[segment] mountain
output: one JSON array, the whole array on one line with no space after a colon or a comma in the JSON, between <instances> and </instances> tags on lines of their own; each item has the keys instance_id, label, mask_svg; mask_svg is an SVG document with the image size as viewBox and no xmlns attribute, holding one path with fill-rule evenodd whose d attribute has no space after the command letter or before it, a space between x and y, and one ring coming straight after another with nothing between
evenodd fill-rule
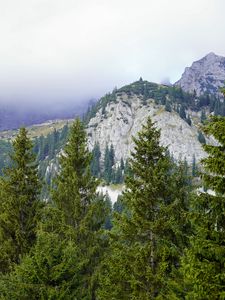
<instances>
[{"instance_id":1,"label":"mountain","mask_svg":"<svg viewBox=\"0 0 225 300\"><path fill-rule=\"evenodd\" d=\"M118 163L122 157L125 161L129 156L134 147L132 136L136 136L149 115L152 118L157 127L161 129L161 141L162 145L167 146L170 152L177 160L186 158L189 163L192 163L194 155L198 162L205 155L199 140L200 111L193 111L187 108L183 112L182 100L179 96L180 90L173 87L169 87L143 81L138 81L128 86L124 87L108 96L108 103L104 97L99 102L99 106L93 117L89 120L87 128L89 146L91 150L97 142L100 144L100 148L103 158L106 145L113 145L115 153L115 159ZM192 95L189 95L189 100L191 99Z\"/></svg>"},{"instance_id":2,"label":"mountain","mask_svg":"<svg viewBox=\"0 0 225 300\"><path fill-rule=\"evenodd\" d=\"M225 103L219 88L224 87L225 79L225 57L219 56L213 53L210 53L198 61L194 62L191 67L186 68L180 80L173 86L162 85L142 80L142 79L104 96L99 101L87 115L87 129L90 149L92 149L96 143L99 143L102 155L101 159L103 162L106 145L113 145L115 153L115 160L119 163L120 158L127 159L133 150L134 144L132 140L132 136L136 136L141 127L145 122L148 116L152 118L156 126L161 129L161 144L168 147L169 152L173 155L176 160L181 159L185 159L192 164L193 158L198 161L205 156L201 143L214 141L203 136L201 130L201 124L209 114L221 115L225 116Z\"/></svg>"},{"instance_id":3,"label":"mountain","mask_svg":"<svg viewBox=\"0 0 225 300\"><path fill-rule=\"evenodd\" d=\"M216 94L219 96L221 96L219 89L225 85L225 57L216 55L212 52L199 60L192 63L191 67L187 67L182 75L181 79L174 84L181 87L184 91L193 93L195 91L197 96L204 94Z\"/></svg>"},{"instance_id":4,"label":"mountain","mask_svg":"<svg viewBox=\"0 0 225 300\"><path fill-rule=\"evenodd\" d=\"M22 103L18 104L14 104L10 103L8 104L0 102L0 131L16 129L22 126L28 126L45 122L49 120L64 119L68 119L73 118L77 116L82 116L86 111L90 103L86 102L82 103L66 103L50 105L51 104L38 103L40 104L34 103L29 105Z\"/></svg>"},{"instance_id":5,"label":"mountain","mask_svg":"<svg viewBox=\"0 0 225 300\"><path fill-rule=\"evenodd\" d=\"M101 155L100 160L101 170L97 172L99 176L104 176L104 158L106 148L113 146L114 156L114 167L115 173L121 166L121 158L125 161L130 155L134 148L132 137L136 135L149 116L154 120L155 126L161 129L161 144L167 147L170 153L177 160L185 158L190 165L195 161L198 162L206 155L202 148L202 143L208 142L212 143L215 141L204 136L201 130L202 123L211 114L219 114L225 116L225 104L223 100L210 93L197 96L197 93L184 91L179 84L171 86L149 82L140 78L139 80L130 84L114 90L104 96L97 102L93 102L84 117L87 132L89 149L92 151L99 142ZM45 124L42 130L40 126L36 127L32 135L35 139L35 151L38 156L40 174L46 178L49 183L53 175L58 171L58 157L67 140L68 132L68 125L57 127L50 122L50 124ZM3 151L0 156L0 167L7 165L7 159L3 154L10 148L10 144L6 141L16 133L5 133L5 135L0 134L0 149ZM198 64L193 63L200 68L196 73L201 74L206 66L202 63ZM219 89L215 87L215 94ZM195 82L196 87L199 82Z\"/></svg>"}]
</instances>

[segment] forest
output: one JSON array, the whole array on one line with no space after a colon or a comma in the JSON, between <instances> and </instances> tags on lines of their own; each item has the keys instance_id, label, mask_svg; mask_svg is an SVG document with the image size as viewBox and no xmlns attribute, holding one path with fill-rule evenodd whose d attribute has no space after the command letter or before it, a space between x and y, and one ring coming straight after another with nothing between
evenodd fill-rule
<instances>
[{"instance_id":1,"label":"forest","mask_svg":"<svg viewBox=\"0 0 225 300\"><path fill-rule=\"evenodd\" d=\"M124 175L125 163L121 161L120 170L125 177L125 190L113 207L108 197L96 192L99 183L98 166L93 165L92 153L87 150L87 139L84 123L76 119L70 129L68 140L59 158L59 171L52 183L48 200L42 198L43 180L38 171L37 158L34 150L35 144L28 138L26 128L21 128L12 146L10 153L10 161L0 178L0 299L83 299L87 300L160 299L225 299L225 174L225 118L221 116L213 116L204 125L202 129L205 135L212 135L218 143L214 145L201 144L208 156L202 160L202 168L198 175L202 182L195 183L184 161L176 162L169 156L166 148L159 145L160 132L150 118L134 140L135 148L127 164L129 171ZM109 177L113 163L113 148L108 145L105 156L105 181L113 180Z\"/></svg>"}]
</instances>

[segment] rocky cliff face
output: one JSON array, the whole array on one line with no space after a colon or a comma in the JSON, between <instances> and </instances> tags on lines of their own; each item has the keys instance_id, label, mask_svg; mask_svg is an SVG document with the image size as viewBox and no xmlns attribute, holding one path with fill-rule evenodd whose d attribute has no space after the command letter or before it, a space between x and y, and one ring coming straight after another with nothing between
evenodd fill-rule
<instances>
[{"instance_id":1,"label":"rocky cliff face","mask_svg":"<svg viewBox=\"0 0 225 300\"><path fill-rule=\"evenodd\" d=\"M191 67L187 67L184 72L180 80L177 82L175 84L181 87L184 91L193 93L195 90L197 97L205 93L216 94L221 95L219 92L219 88L225 86L225 57L219 56L211 52L207 55L201 59L193 63Z\"/></svg>"},{"instance_id":2,"label":"rocky cliff face","mask_svg":"<svg viewBox=\"0 0 225 300\"><path fill-rule=\"evenodd\" d=\"M134 94L120 93L116 97L116 101L106 104L108 105L104 109L99 109L94 118L91 119L88 125L87 131L89 144L89 148L92 149L95 143L99 142L102 155L107 143L114 146L116 162L122 158L125 159L130 156L130 154L134 147L132 136L137 136L138 132L146 121L149 115L155 123L157 127L161 129L161 142L163 146L168 146L169 150L177 160L186 158L188 162L192 162L194 154L197 161L206 155L205 154L199 141L198 140L198 131L197 127L193 125L191 126L186 122L174 111L171 112L165 111L165 106L161 105L157 105L153 99L148 99L143 105L142 97ZM191 116L196 118L197 114L195 113Z\"/></svg>"}]
</instances>

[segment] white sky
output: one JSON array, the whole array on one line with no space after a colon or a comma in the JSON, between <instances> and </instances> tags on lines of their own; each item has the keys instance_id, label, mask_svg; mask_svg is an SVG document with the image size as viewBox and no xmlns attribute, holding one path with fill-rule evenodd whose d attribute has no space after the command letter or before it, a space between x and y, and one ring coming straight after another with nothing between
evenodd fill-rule
<instances>
[{"instance_id":1,"label":"white sky","mask_svg":"<svg viewBox=\"0 0 225 300\"><path fill-rule=\"evenodd\" d=\"M4 0L0 0L0 101L12 99L18 101L27 100L35 102L40 101L77 101L94 97L98 97L113 89L136 80L141 76L148 81L160 82L168 78L173 82L179 79L185 67L212 51L217 54L225 56L225 20L224 16L225 0L127 0Z\"/></svg>"}]
</instances>

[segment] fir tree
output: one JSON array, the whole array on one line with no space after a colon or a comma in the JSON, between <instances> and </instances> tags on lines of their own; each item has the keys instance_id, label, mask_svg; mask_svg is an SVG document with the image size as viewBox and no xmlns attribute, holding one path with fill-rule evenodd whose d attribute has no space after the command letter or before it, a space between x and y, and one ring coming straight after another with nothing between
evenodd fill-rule
<instances>
[{"instance_id":1,"label":"fir tree","mask_svg":"<svg viewBox=\"0 0 225 300\"><path fill-rule=\"evenodd\" d=\"M113 181L115 176L113 167L115 162L115 154L113 145L111 144L110 148L108 147L108 143L106 146L104 158L104 178L107 184L108 184Z\"/></svg>"},{"instance_id":2,"label":"fir tree","mask_svg":"<svg viewBox=\"0 0 225 300\"><path fill-rule=\"evenodd\" d=\"M123 208L123 214L117 214L117 221L112 233L111 248L111 252L103 265L103 271L100 280L100 288L98 292L98 299L152 299L157 297L164 299L168 296L169 290L169 279L172 279L175 273L174 271L179 265L179 256L187 242L185 235L187 232L185 220L188 202L187 184L183 179L183 174L173 169L173 165L170 159L166 154L166 149L159 145L160 132L156 129L149 118L142 131L138 134L138 138L134 138L135 146L135 150L130 161L133 176L126 179L126 190L122 198Z\"/></svg>"},{"instance_id":3,"label":"fir tree","mask_svg":"<svg viewBox=\"0 0 225 300\"><path fill-rule=\"evenodd\" d=\"M218 142L218 145L204 145L203 148L209 155L202 160L204 171L201 176L205 185L216 193L215 194L201 193L195 196L192 202L190 217L193 225L194 235L191 239L191 246L187 251L183 261L182 271L184 276L184 286L183 288L186 292L186 299L223 299L225 295L225 267L224 263L225 251L224 243L225 239L225 224L224 220L225 210L225 118L219 117L213 117L209 123L205 127L204 131L208 134L213 135Z\"/></svg>"},{"instance_id":4,"label":"fir tree","mask_svg":"<svg viewBox=\"0 0 225 300\"><path fill-rule=\"evenodd\" d=\"M207 118L206 119L206 114L205 109L202 109L201 114L201 118L200 116L201 122L202 123L204 123Z\"/></svg>"},{"instance_id":5,"label":"fir tree","mask_svg":"<svg viewBox=\"0 0 225 300\"><path fill-rule=\"evenodd\" d=\"M22 256L29 251L31 247L34 243L36 238L36 227L39 215L40 209L42 205L39 198L40 188L40 183L38 178L37 169L35 162L35 156L32 149L33 145L31 141L27 136L27 132L25 128L21 128L16 138L13 142L13 152L11 156L11 167L5 170L5 176L1 178L0 185L0 241L0 268L3 272L9 270L9 266L13 263L19 263Z\"/></svg>"},{"instance_id":6,"label":"fir tree","mask_svg":"<svg viewBox=\"0 0 225 300\"><path fill-rule=\"evenodd\" d=\"M78 254L79 258L77 262L79 265L79 272L73 276L77 276L77 288L76 295L77 299L95 299L95 274L104 251L105 244L107 240L102 238L103 234L102 230L108 213L108 207L103 197L96 195L96 189L98 185L98 180L91 176L90 167L91 155L87 148L87 142L85 130L83 125L78 118L74 123L71 129L70 137L60 160L61 170L59 175L55 182L55 188L52 194L52 199L58 209L63 212L66 224L71 227L73 239L78 249Z\"/></svg>"},{"instance_id":7,"label":"fir tree","mask_svg":"<svg viewBox=\"0 0 225 300\"><path fill-rule=\"evenodd\" d=\"M198 131L198 140L201 144L205 144L206 142L206 140L202 132L200 131Z\"/></svg>"},{"instance_id":8,"label":"fir tree","mask_svg":"<svg viewBox=\"0 0 225 300\"><path fill-rule=\"evenodd\" d=\"M96 177L99 177L100 175L100 160L101 154L100 147L99 143L95 143L92 153L91 170L92 175Z\"/></svg>"},{"instance_id":9,"label":"fir tree","mask_svg":"<svg viewBox=\"0 0 225 300\"><path fill-rule=\"evenodd\" d=\"M3 299L77 299L78 282L80 282L78 257L79 253L78 248L72 238L71 232L65 223L63 213L56 209L48 205L43 212L43 220L45 221L40 223L37 233L37 239L35 244L30 253L24 256L20 264L16 266L14 270L9 274L0 276L0 294Z\"/></svg>"}]
</instances>

